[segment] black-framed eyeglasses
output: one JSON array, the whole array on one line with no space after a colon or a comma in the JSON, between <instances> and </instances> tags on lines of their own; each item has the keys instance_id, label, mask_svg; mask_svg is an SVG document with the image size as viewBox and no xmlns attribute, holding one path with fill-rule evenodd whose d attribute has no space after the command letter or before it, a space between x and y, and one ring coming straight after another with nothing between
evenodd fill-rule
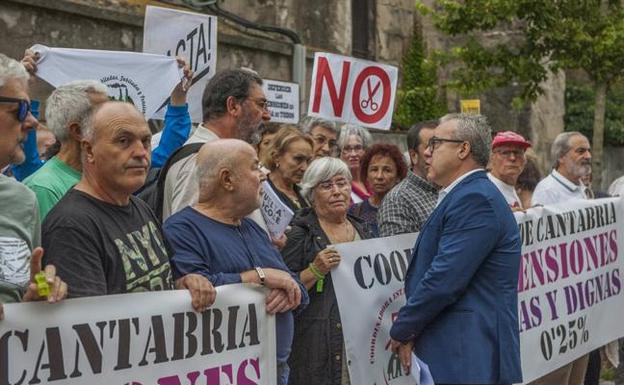
<instances>
[{"instance_id":1,"label":"black-framed eyeglasses","mask_svg":"<svg viewBox=\"0 0 624 385\"><path fill-rule=\"evenodd\" d=\"M18 109L16 115L17 120L21 123L26 119L28 115L31 111L31 105L29 101L25 99L14 98L6 97L0 97L0 104L14 103L18 104Z\"/></svg>"},{"instance_id":2,"label":"black-framed eyeglasses","mask_svg":"<svg viewBox=\"0 0 624 385\"><path fill-rule=\"evenodd\" d=\"M454 139L441 138L433 136L434 137L430 138L427 144L427 148L431 151L433 152L438 145L445 142L456 143L461 143L465 142L464 140Z\"/></svg>"}]
</instances>

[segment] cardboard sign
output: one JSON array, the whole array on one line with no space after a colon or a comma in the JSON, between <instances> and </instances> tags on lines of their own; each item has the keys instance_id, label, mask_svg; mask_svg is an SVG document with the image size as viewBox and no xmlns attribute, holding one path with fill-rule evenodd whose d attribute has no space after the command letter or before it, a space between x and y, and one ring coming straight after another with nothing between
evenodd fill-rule
<instances>
[{"instance_id":1,"label":"cardboard sign","mask_svg":"<svg viewBox=\"0 0 624 385\"><path fill-rule=\"evenodd\" d=\"M296 83L292 83L273 80L263 79L263 89L268 102L268 106L271 116L271 122L297 124L300 116L299 109L299 85Z\"/></svg>"},{"instance_id":2,"label":"cardboard sign","mask_svg":"<svg viewBox=\"0 0 624 385\"><path fill-rule=\"evenodd\" d=\"M276 353L275 318L265 311L265 292L260 288L238 284L218 287L216 302L202 313L193 312L190 295L186 290L125 294L66 300L53 306L44 302L5 304L5 318L0 324L0 384L31 383L74 385L82 384L99 385L121 384L142 385L220 384L260 384L271 385L276 383Z\"/></svg>"},{"instance_id":3,"label":"cardboard sign","mask_svg":"<svg viewBox=\"0 0 624 385\"><path fill-rule=\"evenodd\" d=\"M392 121L398 74L397 68L392 66L328 53L316 53L312 77L308 115L346 123L350 123L373 128L384 129L389 129Z\"/></svg>"},{"instance_id":4,"label":"cardboard sign","mask_svg":"<svg viewBox=\"0 0 624 385\"><path fill-rule=\"evenodd\" d=\"M203 121L202 108L201 104L203 92L208 81L216 73L217 45L217 17L208 15L152 6L147 5L145 15L143 41L143 52L174 56L183 56L194 73L192 83L187 95L187 100L192 122L199 123ZM163 119L166 108L164 104L155 117Z\"/></svg>"}]
</instances>

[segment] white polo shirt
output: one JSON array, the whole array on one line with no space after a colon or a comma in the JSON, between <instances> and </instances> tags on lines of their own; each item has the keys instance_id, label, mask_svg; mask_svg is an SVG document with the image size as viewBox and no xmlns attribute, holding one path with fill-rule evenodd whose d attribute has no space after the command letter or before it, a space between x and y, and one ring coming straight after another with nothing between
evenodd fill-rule
<instances>
[{"instance_id":1,"label":"white polo shirt","mask_svg":"<svg viewBox=\"0 0 624 385\"><path fill-rule=\"evenodd\" d=\"M507 202L511 208L522 208L522 204L520 199L517 194L515 187L504 182L490 173L487 173L488 177L495 185L502 194Z\"/></svg>"},{"instance_id":2,"label":"white polo shirt","mask_svg":"<svg viewBox=\"0 0 624 385\"><path fill-rule=\"evenodd\" d=\"M538 183L532 197L531 205L545 205L563 202L574 199L587 199L585 192L585 187L582 183L578 185L569 180L555 170L553 170L548 176Z\"/></svg>"}]
</instances>

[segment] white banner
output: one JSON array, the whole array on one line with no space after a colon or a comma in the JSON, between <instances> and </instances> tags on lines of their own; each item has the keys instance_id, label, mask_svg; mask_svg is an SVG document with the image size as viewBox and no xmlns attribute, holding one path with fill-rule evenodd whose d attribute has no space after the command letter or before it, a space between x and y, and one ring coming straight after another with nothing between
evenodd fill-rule
<instances>
[{"instance_id":1,"label":"white banner","mask_svg":"<svg viewBox=\"0 0 624 385\"><path fill-rule=\"evenodd\" d=\"M187 291L154 292L105 296L67 300L55 305L40 303L5 304L5 320L0 322L0 384L22 383L112 385L165 385L200 384L273 385L276 380L275 318L265 312L265 294L262 289L240 285L228 285L217 288L217 298L215 304L202 313L193 312L189 295Z\"/></svg>"},{"instance_id":2,"label":"white banner","mask_svg":"<svg viewBox=\"0 0 624 385\"><path fill-rule=\"evenodd\" d=\"M624 200L617 198L570 202L528 210L526 214L516 213L523 241L518 288L519 292L519 311L523 380L528 382L554 370L575 359L624 335L621 311L624 306L624 294L622 290L622 276L624 264L620 250L624 250L623 228L624 224Z\"/></svg>"},{"instance_id":3,"label":"white banner","mask_svg":"<svg viewBox=\"0 0 624 385\"><path fill-rule=\"evenodd\" d=\"M624 306L621 275L624 270L624 262L618 251L623 249L624 199L613 198L597 200L567 202L563 204L531 209L524 213L516 214L523 241L519 278L518 312L523 380L529 382L546 374L599 347L624 336L624 325L621 321L621 310ZM417 233L337 245L343 261L332 273L341 316L352 384L381 384L393 374L398 375L395 384L410 384L387 347L392 317L405 302L403 290L404 263L411 258L411 252Z\"/></svg>"},{"instance_id":4,"label":"white banner","mask_svg":"<svg viewBox=\"0 0 624 385\"><path fill-rule=\"evenodd\" d=\"M261 191L262 199L260 210L265 221L269 232L273 239L278 239L283 235L291 220L294 216L294 212L285 204L280 199L273 190L268 182L264 180Z\"/></svg>"},{"instance_id":5,"label":"white banner","mask_svg":"<svg viewBox=\"0 0 624 385\"><path fill-rule=\"evenodd\" d=\"M298 124L300 115L299 110L299 85L296 83L292 83L266 79L263 79L263 89L268 102L268 106L271 116L271 122Z\"/></svg>"},{"instance_id":6,"label":"white banner","mask_svg":"<svg viewBox=\"0 0 624 385\"><path fill-rule=\"evenodd\" d=\"M143 52L150 53L184 57L187 63L194 72L192 83L187 95L187 100L192 122L199 123L203 122L202 107L202 97L205 87L209 80L216 73L217 47L217 17L209 15L147 5L145 14L143 40ZM164 119L165 106L157 112L156 118Z\"/></svg>"},{"instance_id":7,"label":"white banner","mask_svg":"<svg viewBox=\"0 0 624 385\"><path fill-rule=\"evenodd\" d=\"M29 48L35 52L39 53L40 57L37 63L37 76L43 79L55 87L77 80L98 80L107 86L109 97L116 100L130 102L149 119L165 101L182 77L182 70L178 68L175 59L160 55L156 55L133 52L91 50L59 48L52 48L37 44Z\"/></svg>"},{"instance_id":8,"label":"white banner","mask_svg":"<svg viewBox=\"0 0 624 385\"><path fill-rule=\"evenodd\" d=\"M352 384L367 385L379 384L408 385L416 385L415 379L402 370L398 356L391 352L389 331L400 308L405 304L404 283L405 274L411 257L417 234L403 234L388 238L381 238L335 245L342 258L341 263L331 273L339 308L343 328L350 379Z\"/></svg>"},{"instance_id":9,"label":"white banner","mask_svg":"<svg viewBox=\"0 0 624 385\"><path fill-rule=\"evenodd\" d=\"M397 85L398 71L396 67L350 57L316 52L312 76L308 115L346 123L350 123L378 129L389 129L391 125Z\"/></svg>"}]
</instances>

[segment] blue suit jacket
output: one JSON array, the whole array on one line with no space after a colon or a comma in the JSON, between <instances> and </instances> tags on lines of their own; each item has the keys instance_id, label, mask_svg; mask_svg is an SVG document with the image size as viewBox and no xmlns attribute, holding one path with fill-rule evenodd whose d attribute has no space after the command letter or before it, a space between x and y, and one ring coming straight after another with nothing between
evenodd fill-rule
<instances>
[{"instance_id":1,"label":"blue suit jacket","mask_svg":"<svg viewBox=\"0 0 624 385\"><path fill-rule=\"evenodd\" d=\"M407 303L400 311L390 333L392 338L399 341L414 340L415 354L429 365L435 383L474 384L501 384L521 382L517 293L518 272L521 250L521 240L517 224L503 196L481 170L468 176L455 186L432 213L420 232L406 277L405 288Z\"/></svg>"}]
</instances>

